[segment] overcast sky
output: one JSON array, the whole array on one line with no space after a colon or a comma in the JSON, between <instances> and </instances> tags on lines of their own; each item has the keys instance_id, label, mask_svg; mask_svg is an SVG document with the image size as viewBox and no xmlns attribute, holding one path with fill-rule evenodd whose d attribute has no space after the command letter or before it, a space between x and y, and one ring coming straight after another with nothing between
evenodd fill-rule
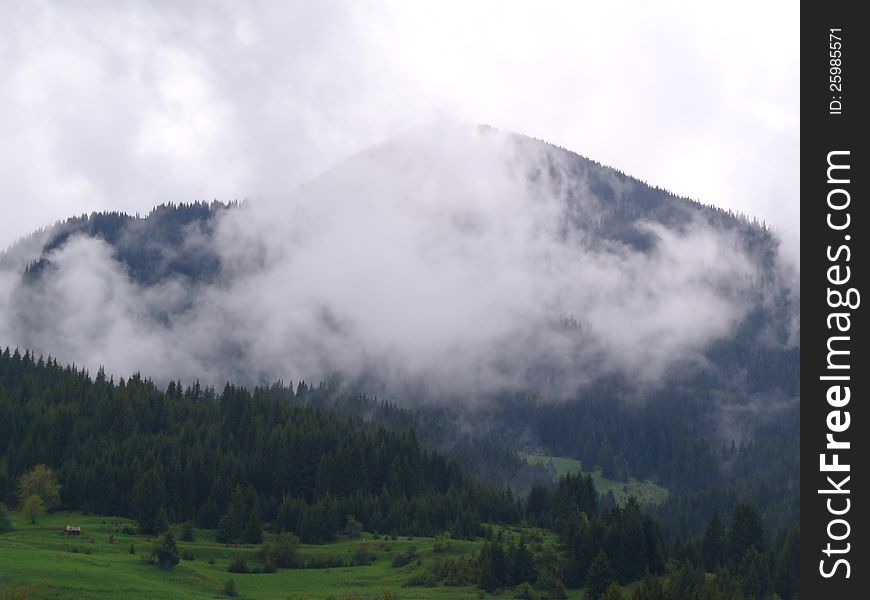
<instances>
[{"instance_id":1,"label":"overcast sky","mask_svg":"<svg viewBox=\"0 0 870 600\"><path fill-rule=\"evenodd\" d=\"M785 2L426 2L5 2L0 14L0 248L39 227L75 214L98 210L147 211L156 204L201 199L278 198L352 154L419 123L446 116L524 133L565 147L677 193L758 216L780 231L794 250L799 228L799 16L796 4Z\"/></svg>"}]
</instances>

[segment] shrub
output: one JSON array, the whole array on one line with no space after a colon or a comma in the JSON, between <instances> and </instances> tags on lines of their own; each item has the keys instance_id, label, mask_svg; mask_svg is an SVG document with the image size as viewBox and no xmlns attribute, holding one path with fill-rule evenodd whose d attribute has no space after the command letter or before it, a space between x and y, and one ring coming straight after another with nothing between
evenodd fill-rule
<instances>
[{"instance_id":1,"label":"shrub","mask_svg":"<svg viewBox=\"0 0 870 600\"><path fill-rule=\"evenodd\" d=\"M234 573L238 573L242 574L249 573L249 569L247 565L246 560L243 554L238 554L229 566L227 571Z\"/></svg>"},{"instance_id":2,"label":"shrub","mask_svg":"<svg viewBox=\"0 0 870 600\"><path fill-rule=\"evenodd\" d=\"M476 558L471 556L449 556L439 559L431 568L431 576L439 581L443 581L445 586L460 586L471 585L477 582L480 578L480 567Z\"/></svg>"},{"instance_id":3,"label":"shrub","mask_svg":"<svg viewBox=\"0 0 870 600\"><path fill-rule=\"evenodd\" d=\"M262 565L259 570L260 573L274 573L278 570L276 564L272 560L267 557L264 561Z\"/></svg>"},{"instance_id":4,"label":"shrub","mask_svg":"<svg viewBox=\"0 0 870 600\"><path fill-rule=\"evenodd\" d=\"M366 545L360 545L354 553L352 561L353 565L361 566L368 565L375 561L376 558Z\"/></svg>"},{"instance_id":5,"label":"shrub","mask_svg":"<svg viewBox=\"0 0 870 600\"><path fill-rule=\"evenodd\" d=\"M514 592L513 598L523 600L538 600L539 596L528 583L523 583L516 588Z\"/></svg>"},{"instance_id":6,"label":"shrub","mask_svg":"<svg viewBox=\"0 0 870 600\"><path fill-rule=\"evenodd\" d=\"M451 548L451 543L449 535L441 534L436 537L433 547L433 552L438 553L443 553L449 551Z\"/></svg>"},{"instance_id":7,"label":"shrub","mask_svg":"<svg viewBox=\"0 0 870 600\"><path fill-rule=\"evenodd\" d=\"M391 565L395 568L400 568L409 564L415 560L416 556L416 547L412 545L403 553L392 556Z\"/></svg>"},{"instance_id":8,"label":"shrub","mask_svg":"<svg viewBox=\"0 0 870 600\"><path fill-rule=\"evenodd\" d=\"M276 568L293 568L298 566L297 550L299 545L299 539L295 535L287 533L283 533L275 536L268 540L263 546L259 553L259 557L264 564L269 563Z\"/></svg>"},{"instance_id":9,"label":"shrub","mask_svg":"<svg viewBox=\"0 0 870 600\"><path fill-rule=\"evenodd\" d=\"M189 549L183 549L181 555L182 560L188 561L192 561L195 560L195 556L193 552Z\"/></svg>"},{"instance_id":10,"label":"shrub","mask_svg":"<svg viewBox=\"0 0 870 600\"><path fill-rule=\"evenodd\" d=\"M235 597L239 595L236 589L234 579L228 579L224 584L223 591L224 595L230 597Z\"/></svg>"},{"instance_id":11,"label":"shrub","mask_svg":"<svg viewBox=\"0 0 870 600\"><path fill-rule=\"evenodd\" d=\"M171 531L167 531L158 541L152 552L152 557L156 565L163 569L168 569L172 568L178 564L180 557L179 550Z\"/></svg>"}]
</instances>

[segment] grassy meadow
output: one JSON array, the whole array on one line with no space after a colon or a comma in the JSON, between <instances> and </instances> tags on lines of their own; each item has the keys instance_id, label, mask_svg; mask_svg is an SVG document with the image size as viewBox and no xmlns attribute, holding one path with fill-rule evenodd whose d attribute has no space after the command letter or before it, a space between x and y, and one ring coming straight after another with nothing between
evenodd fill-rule
<instances>
[{"instance_id":1,"label":"grassy meadow","mask_svg":"<svg viewBox=\"0 0 870 600\"><path fill-rule=\"evenodd\" d=\"M625 498L631 495L635 496L641 504L659 504L667 498L668 493L667 489L649 480L641 481L631 477L628 482L621 482L609 479L602 476L601 470L595 470L588 473L592 476L597 492L602 495L612 492L617 502L621 504ZM525 453L520 456L529 463L541 465L552 468L554 472L554 481L563 475L583 472L581 461L576 459L532 453Z\"/></svg>"},{"instance_id":2,"label":"grassy meadow","mask_svg":"<svg viewBox=\"0 0 870 600\"><path fill-rule=\"evenodd\" d=\"M406 586L407 581L425 574L438 557L477 551L483 542L449 540L449 549L437 551L435 538L376 538L370 534L323 545L300 545L299 558L339 561L349 565L354 554L363 546L377 558L369 565L314 569L289 569L267 574L240 574L228 572L228 566L239 553L247 555L249 564L256 564L255 553L258 546L229 546L215 542L214 531L196 529L193 542L178 542L180 549L194 560L183 560L173 569L163 570L141 561L150 555L154 540L134 533L135 523L127 519L60 512L44 515L33 525L18 512L11 512L14 531L0 535L0 598L57 599L203 599L226 598L223 585L232 578L240 599L294 599L397 598L403 600L438 598L472 598L491 597L475 587ZM399 569L391 565L392 554L406 552L412 546L416 547L418 560ZM66 536L62 531L66 524L81 525L82 537ZM553 544L556 537L545 532L543 544ZM568 590L569 598L583 598L582 591ZM510 590L501 593L501 598L511 598L515 595Z\"/></svg>"}]
</instances>

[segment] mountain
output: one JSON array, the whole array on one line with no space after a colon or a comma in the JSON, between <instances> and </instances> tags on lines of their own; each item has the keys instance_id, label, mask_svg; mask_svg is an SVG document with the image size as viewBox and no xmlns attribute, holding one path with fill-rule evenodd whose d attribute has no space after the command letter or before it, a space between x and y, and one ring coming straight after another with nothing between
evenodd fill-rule
<instances>
[{"instance_id":1,"label":"mountain","mask_svg":"<svg viewBox=\"0 0 870 600\"><path fill-rule=\"evenodd\" d=\"M674 195L564 149L533 139L488 128L453 125L414 131L357 155L283 198L239 203L161 205L145 217L102 212L61 222L0 255L0 341L120 376L141 371L163 385L175 380L254 385L289 379L328 382L311 400L396 427L414 426L424 444L452 453L481 476L528 486L541 474L523 465L515 450L574 457L616 479L651 478L675 491L662 513L687 531L698 527L718 505L725 511L738 495L753 497L767 520L786 525L797 513L796 499L799 390L799 292L772 230L748 218ZM765 487L760 471L773 459L786 490ZM353 401L361 394L401 407ZM722 488L717 499L698 500L699 494Z\"/></svg>"},{"instance_id":2,"label":"mountain","mask_svg":"<svg viewBox=\"0 0 870 600\"><path fill-rule=\"evenodd\" d=\"M752 348L796 349L798 296L778 255L778 242L769 229L748 219L678 197L544 142L487 128L452 127L417 131L355 156L284 199L257 203L162 205L143 218L106 212L71 219L46 231L44 243L9 249L0 260L10 292L0 332L11 342L65 359L122 373L141 369L164 381L179 377L259 383L289 377L316 379L336 369L352 376L367 374L397 385L421 384L442 396L480 394L529 386L563 396L601 376L618 374L645 388L680 370L702 371L710 362L737 361L750 370L758 363L733 356L738 350L713 349L719 343L749 335ZM748 373L763 388L763 377Z\"/></svg>"}]
</instances>

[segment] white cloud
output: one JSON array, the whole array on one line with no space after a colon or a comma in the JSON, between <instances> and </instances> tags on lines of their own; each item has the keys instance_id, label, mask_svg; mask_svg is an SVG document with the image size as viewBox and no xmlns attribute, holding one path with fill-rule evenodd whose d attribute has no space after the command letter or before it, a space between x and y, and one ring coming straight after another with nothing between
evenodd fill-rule
<instances>
[{"instance_id":1,"label":"white cloud","mask_svg":"<svg viewBox=\"0 0 870 600\"><path fill-rule=\"evenodd\" d=\"M0 140L0 246L52 221L91 210L117 209L144 212L160 202L213 198L286 198L299 184L350 155L436 114L446 114L548 139L673 191L760 216L794 238L798 227L798 10L786 2L699 3L463 2L314 2L208 3L202 2L133 4L95 1L83 3L39 2L5 5L0 20L0 126L5 133Z\"/></svg>"},{"instance_id":2,"label":"white cloud","mask_svg":"<svg viewBox=\"0 0 870 600\"><path fill-rule=\"evenodd\" d=\"M172 280L150 289L132 283L103 242L76 237L49 257L54 271L35 288L18 287L0 314L0 336L34 350L121 375L140 369L158 380L200 378L215 384L228 380L246 383L305 378L317 380L335 368L350 376L373 372L388 384L422 383L442 394L477 395L500 389L542 385L558 396L599 375L616 372L641 385L659 382L669 370L689 364L704 366L703 352L713 341L729 337L748 307L753 267L731 234L713 228L699 216L678 228L639 221L636 225L654 241L647 251L564 224L575 217L594 224L608 207L591 195L584 171L550 147L490 130L438 121L360 155L280 201L253 202L223 215L212 248L223 257L224 271L217 283L194 288ZM613 178L608 183L617 198L635 184ZM561 319L577 318L582 329L560 327ZM552 381L539 383L544 364ZM206 241L191 235L190 242L198 247Z\"/></svg>"}]
</instances>

